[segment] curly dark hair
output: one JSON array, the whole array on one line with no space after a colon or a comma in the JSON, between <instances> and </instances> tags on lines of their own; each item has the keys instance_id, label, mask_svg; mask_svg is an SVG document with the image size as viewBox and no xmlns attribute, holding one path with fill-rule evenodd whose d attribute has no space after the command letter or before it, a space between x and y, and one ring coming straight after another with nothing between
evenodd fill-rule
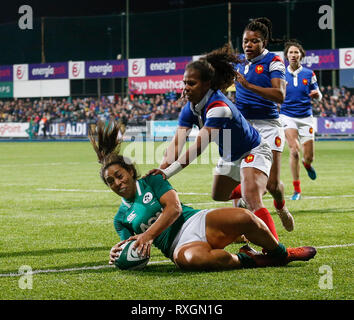
<instances>
[{"instance_id":1,"label":"curly dark hair","mask_svg":"<svg viewBox=\"0 0 354 320\"><path fill-rule=\"evenodd\" d=\"M248 31L257 31L261 34L262 38L266 43L266 45L270 43L282 43L285 41L281 39L274 39L272 36L272 23L270 19L266 17L261 17L253 19L252 19L250 23L248 23L243 32Z\"/></svg>"},{"instance_id":2,"label":"curly dark hair","mask_svg":"<svg viewBox=\"0 0 354 320\"><path fill-rule=\"evenodd\" d=\"M121 130L121 124L112 120L111 119L107 125L102 121L98 121L96 125L97 136L97 140L96 142L95 134L90 128L89 133L89 138L92 145L98 157L98 161L101 165L100 171L100 175L105 184L108 185L104 177L104 173L106 169L110 166L114 164L118 164L123 168L128 171L132 171L134 180L138 178L136 167L130 159L121 155L120 152L120 148L122 140L119 137L119 132L123 130Z\"/></svg>"},{"instance_id":3,"label":"curly dark hair","mask_svg":"<svg viewBox=\"0 0 354 320\"><path fill-rule=\"evenodd\" d=\"M284 56L287 60L287 55L288 51L291 46L294 46L298 48L302 56L300 57L303 58L306 56L306 52L298 40L294 39L291 39L285 43L284 52Z\"/></svg>"},{"instance_id":4,"label":"curly dark hair","mask_svg":"<svg viewBox=\"0 0 354 320\"><path fill-rule=\"evenodd\" d=\"M222 47L214 50L202 56L199 60L191 62L186 66L186 70L190 68L194 69L199 71L202 82L211 81L211 88L215 90L219 89L223 91L233 84L235 76L234 65L243 61L235 53L229 44L226 44Z\"/></svg>"}]
</instances>

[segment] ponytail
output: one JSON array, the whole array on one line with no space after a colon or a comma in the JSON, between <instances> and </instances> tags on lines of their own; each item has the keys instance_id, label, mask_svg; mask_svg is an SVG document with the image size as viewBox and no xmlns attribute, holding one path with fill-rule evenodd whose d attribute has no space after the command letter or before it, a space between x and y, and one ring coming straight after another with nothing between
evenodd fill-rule
<instances>
[{"instance_id":1,"label":"ponytail","mask_svg":"<svg viewBox=\"0 0 354 320\"><path fill-rule=\"evenodd\" d=\"M200 74L200 77L203 82L207 81L211 81L211 88L215 90L219 89L223 91L233 84L235 76L234 65L241 62L240 58L234 52L229 44L225 44L222 48L216 49L206 54L198 60L190 63L187 65L186 69L191 68L198 70Z\"/></svg>"},{"instance_id":2,"label":"ponytail","mask_svg":"<svg viewBox=\"0 0 354 320\"><path fill-rule=\"evenodd\" d=\"M105 184L107 183L104 177L104 171L110 166L114 164L118 164L126 170L128 171L133 170L133 178L137 180L137 171L135 166L129 158L125 157L120 154L120 149L122 140L119 137L119 133L121 130L121 125L114 121L110 120L107 126L103 121L98 121L96 128L97 134L97 142L94 133L90 128L89 133L89 139L92 146L97 155L98 161L101 164L100 175Z\"/></svg>"},{"instance_id":3,"label":"ponytail","mask_svg":"<svg viewBox=\"0 0 354 320\"><path fill-rule=\"evenodd\" d=\"M271 20L265 17L259 17L261 18L256 18L254 19L246 26L244 31L256 31L260 32L261 35L263 40L266 41L266 44L271 43L284 43L284 40L280 39L274 39L272 35L272 24Z\"/></svg>"}]
</instances>

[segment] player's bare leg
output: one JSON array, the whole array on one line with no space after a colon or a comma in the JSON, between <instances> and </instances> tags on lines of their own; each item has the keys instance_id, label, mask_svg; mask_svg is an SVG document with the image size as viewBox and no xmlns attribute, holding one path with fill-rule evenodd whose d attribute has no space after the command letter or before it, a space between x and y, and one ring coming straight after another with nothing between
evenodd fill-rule
<instances>
[{"instance_id":1,"label":"player's bare leg","mask_svg":"<svg viewBox=\"0 0 354 320\"><path fill-rule=\"evenodd\" d=\"M240 257L247 261L247 257L231 253L224 250L225 247L233 242L242 234L244 234L251 239L257 245L265 247L270 251L274 251L279 246L278 242L263 222L249 211L245 209L235 208L224 208L212 210L206 215L206 236L208 243L202 242L193 242L182 246L174 253L174 262L181 268L191 270L216 270L240 268L244 266L241 262ZM264 257L259 257L262 261L260 266L272 265L274 260ZM252 263L249 259L245 264Z\"/></svg>"},{"instance_id":2,"label":"player's bare leg","mask_svg":"<svg viewBox=\"0 0 354 320\"><path fill-rule=\"evenodd\" d=\"M290 153L289 158L291 172L293 180L294 192L291 199L294 200L300 200L301 196L300 177L300 145L298 139L298 131L295 129L286 129L285 132L286 137L289 148Z\"/></svg>"},{"instance_id":3,"label":"player's bare leg","mask_svg":"<svg viewBox=\"0 0 354 320\"><path fill-rule=\"evenodd\" d=\"M280 218L284 227L288 231L292 231L294 228L294 220L291 214L287 208L285 204L284 191L284 185L280 179L281 157L281 152L275 151L273 149L273 161L267 185L267 189L271 194L274 200L274 204L276 209L276 211Z\"/></svg>"},{"instance_id":4,"label":"player's bare leg","mask_svg":"<svg viewBox=\"0 0 354 320\"><path fill-rule=\"evenodd\" d=\"M174 260L177 266L183 269L190 270L213 270L232 269L244 267L263 267L277 265L283 265L291 261L298 260L307 260L312 258L316 252L314 248L308 247L297 248L289 250L277 241L265 224L248 210L239 208L223 208L213 210L208 213L206 217L206 234L207 242L203 242L197 241L186 244L177 249L174 254ZM255 244L264 247L268 254L247 254L243 253L233 254L224 250L227 245L233 242L240 234L244 234Z\"/></svg>"},{"instance_id":5,"label":"player's bare leg","mask_svg":"<svg viewBox=\"0 0 354 320\"><path fill-rule=\"evenodd\" d=\"M262 220L268 227L277 240L278 238L274 222L268 210L265 206L263 202L263 196L265 192L268 178L266 174L260 170L255 168L250 167L246 167L241 169L241 185L242 197L245 201L249 210Z\"/></svg>"},{"instance_id":6,"label":"player's bare leg","mask_svg":"<svg viewBox=\"0 0 354 320\"><path fill-rule=\"evenodd\" d=\"M312 166L312 164L314 156L314 141L312 140L308 140L302 145L303 149L303 164L307 172L310 179L315 180L317 176L316 173L315 169Z\"/></svg>"},{"instance_id":7,"label":"player's bare leg","mask_svg":"<svg viewBox=\"0 0 354 320\"><path fill-rule=\"evenodd\" d=\"M230 195L232 191L239 183L233 179L227 176L223 175L214 175L214 179L212 189L212 193L211 195L213 200L218 201L226 201L230 200Z\"/></svg>"}]
</instances>

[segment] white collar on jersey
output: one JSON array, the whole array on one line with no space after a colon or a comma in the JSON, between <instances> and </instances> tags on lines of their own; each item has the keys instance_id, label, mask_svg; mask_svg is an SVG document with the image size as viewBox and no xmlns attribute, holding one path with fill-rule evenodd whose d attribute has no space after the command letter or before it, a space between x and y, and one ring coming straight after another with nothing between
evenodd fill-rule
<instances>
[{"instance_id":1,"label":"white collar on jersey","mask_svg":"<svg viewBox=\"0 0 354 320\"><path fill-rule=\"evenodd\" d=\"M266 49L264 49L264 51L258 56L252 59L248 60L247 59L248 63L254 63L264 58L265 55L269 53L270 52Z\"/></svg>"},{"instance_id":2,"label":"white collar on jersey","mask_svg":"<svg viewBox=\"0 0 354 320\"><path fill-rule=\"evenodd\" d=\"M137 191L139 196L143 195L142 194L141 189L139 184L139 180L137 180L136 183ZM128 200L127 200L122 197L121 199L124 204L129 208L132 206L128 203Z\"/></svg>"},{"instance_id":3,"label":"white collar on jersey","mask_svg":"<svg viewBox=\"0 0 354 320\"><path fill-rule=\"evenodd\" d=\"M194 103L190 103L190 107L193 114L197 116L199 116L201 115L201 111L204 107L207 102L212 94L213 94L214 90L210 89L208 91L198 104L194 105L192 104Z\"/></svg>"},{"instance_id":4,"label":"white collar on jersey","mask_svg":"<svg viewBox=\"0 0 354 320\"><path fill-rule=\"evenodd\" d=\"M291 69L289 64L287 68L287 69L289 73L293 75L295 77L297 77L300 72L301 72L303 68L301 65L297 70L293 71Z\"/></svg>"},{"instance_id":5,"label":"white collar on jersey","mask_svg":"<svg viewBox=\"0 0 354 320\"><path fill-rule=\"evenodd\" d=\"M139 180L136 180L136 184L138 195L141 196L142 194L139 182Z\"/></svg>"}]
</instances>

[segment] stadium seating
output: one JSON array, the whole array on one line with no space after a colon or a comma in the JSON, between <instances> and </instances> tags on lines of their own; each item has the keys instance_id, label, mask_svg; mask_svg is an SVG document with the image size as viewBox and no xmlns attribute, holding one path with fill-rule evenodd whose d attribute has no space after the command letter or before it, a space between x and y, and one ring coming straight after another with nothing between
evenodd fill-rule
<instances>
[{"instance_id":1,"label":"stadium seating","mask_svg":"<svg viewBox=\"0 0 354 320\"><path fill-rule=\"evenodd\" d=\"M126 125L144 125L147 120L176 120L181 109L184 103L177 95L169 92L163 95L131 95L128 97L115 96L103 97L101 99L88 97L82 98L55 98L33 99L16 99L0 100L0 122L32 122L37 125L43 118L52 123L61 122L83 122L94 123L99 119L104 119L113 118L116 120L120 120ZM313 114L317 117L348 117L354 115L354 95L348 90L344 88L337 88L333 89L329 86L320 88L323 94L323 101L313 103ZM229 97L233 100L233 96Z\"/></svg>"}]
</instances>

